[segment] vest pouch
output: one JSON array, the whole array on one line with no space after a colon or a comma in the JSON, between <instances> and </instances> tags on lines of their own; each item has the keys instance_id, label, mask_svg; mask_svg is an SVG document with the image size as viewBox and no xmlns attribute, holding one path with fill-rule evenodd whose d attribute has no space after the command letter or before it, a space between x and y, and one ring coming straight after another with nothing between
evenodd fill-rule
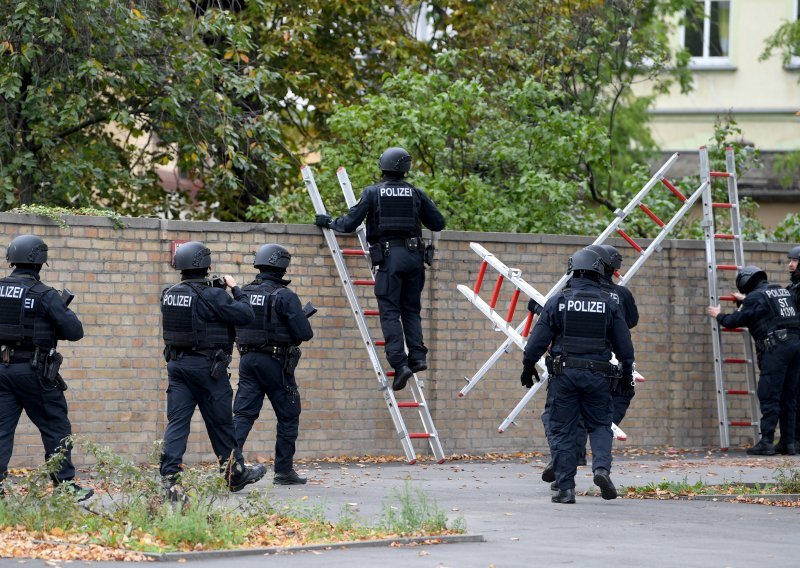
<instances>
[{"instance_id":1,"label":"vest pouch","mask_svg":"<svg viewBox=\"0 0 800 568\"><path fill-rule=\"evenodd\" d=\"M371 261L372 266L381 266L385 259L384 246L381 242L376 244L370 245L369 250L369 254Z\"/></svg>"}]
</instances>

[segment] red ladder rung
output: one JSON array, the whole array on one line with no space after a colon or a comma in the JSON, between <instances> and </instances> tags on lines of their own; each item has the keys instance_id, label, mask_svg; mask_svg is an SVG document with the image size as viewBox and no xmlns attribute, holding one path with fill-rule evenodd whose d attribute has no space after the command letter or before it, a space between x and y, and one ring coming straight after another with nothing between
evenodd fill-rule
<instances>
[{"instance_id":1,"label":"red ladder rung","mask_svg":"<svg viewBox=\"0 0 800 568\"><path fill-rule=\"evenodd\" d=\"M733 208L733 204L725 202L725 203L720 202L718 203L712 203L712 208L729 208L727 209Z\"/></svg>"},{"instance_id":2,"label":"red ladder rung","mask_svg":"<svg viewBox=\"0 0 800 568\"><path fill-rule=\"evenodd\" d=\"M499 275L495 285L491 299L489 304L490 308L494 309L497 303L498 298L501 290L504 279L504 275Z\"/></svg>"},{"instance_id":3,"label":"red ladder rung","mask_svg":"<svg viewBox=\"0 0 800 568\"><path fill-rule=\"evenodd\" d=\"M629 236L621 229L617 229L618 234L632 246L637 252L642 253L643 249Z\"/></svg>"},{"instance_id":4,"label":"red ladder rung","mask_svg":"<svg viewBox=\"0 0 800 568\"><path fill-rule=\"evenodd\" d=\"M741 426L750 427L756 425L755 423L748 421L730 421L729 424L731 426Z\"/></svg>"},{"instance_id":5,"label":"red ladder rung","mask_svg":"<svg viewBox=\"0 0 800 568\"><path fill-rule=\"evenodd\" d=\"M741 364L747 363L747 359L741 358L724 358L722 363L726 363Z\"/></svg>"},{"instance_id":6,"label":"red ladder rung","mask_svg":"<svg viewBox=\"0 0 800 568\"><path fill-rule=\"evenodd\" d=\"M351 281L353 285L366 286L374 286L375 282L375 280L369 279L356 279Z\"/></svg>"},{"instance_id":7,"label":"red ladder rung","mask_svg":"<svg viewBox=\"0 0 800 568\"><path fill-rule=\"evenodd\" d=\"M680 201L684 202L688 201L685 195L666 179L662 178L661 181Z\"/></svg>"},{"instance_id":8,"label":"red ladder rung","mask_svg":"<svg viewBox=\"0 0 800 568\"><path fill-rule=\"evenodd\" d=\"M367 253L361 249L341 249L341 252L343 256L363 256Z\"/></svg>"},{"instance_id":9,"label":"red ladder rung","mask_svg":"<svg viewBox=\"0 0 800 568\"><path fill-rule=\"evenodd\" d=\"M740 268L736 265L730 265L720 264L716 266L717 270L737 271Z\"/></svg>"},{"instance_id":10,"label":"red ladder rung","mask_svg":"<svg viewBox=\"0 0 800 568\"><path fill-rule=\"evenodd\" d=\"M511 301L507 314L506 321L510 323L516 308L520 294L520 289L516 288Z\"/></svg>"},{"instance_id":11,"label":"red ladder rung","mask_svg":"<svg viewBox=\"0 0 800 568\"><path fill-rule=\"evenodd\" d=\"M412 439L427 439L432 437L432 435L428 433L409 433L408 436Z\"/></svg>"},{"instance_id":12,"label":"red ladder rung","mask_svg":"<svg viewBox=\"0 0 800 568\"><path fill-rule=\"evenodd\" d=\"M734 390L732 389L725 392L730 395L748 395L751 393L747 390Z\"/></svg>"},{"instance_id":13,"label":"red ladder rung","mask_svg":"<svg viewBox=\"0 0 800 568\"><path fill-rule=\"evenodd\" d=\"M731 332L740 333L746 331L746 329L744 328L724 328L723 326L722 331L725 332Z\"/></svg>"},{"instance_id":14,"label":"red ladder rung","mask_svg":"<svg viewBox=\"0 0 800 568\"><path fill-rule=\"evenodd\" d=\"M473 291L477 295L480 291L482 284L488 265L487 261L484 260L481 265L476 281Z\"/></svg>"},{"instance_id":15,"label":"red ladder rung","mask_svg":"<svg viewBox=\"0 0 800 568\"><path fill-rule=\"evenodd\" d=\"M714 234L714 238L716 239L725 240L732 240L736 238L736 236L732 234L716 233L718 234Z\"/></svg>"},{"instance_id":16,"label":"red ladder rung","mask_svg":"<svg viewBox=\"0 0 800 568\"><path fill-rule=\"evenodd\" d=\"M720 296L719 299L721 301L737 301L736 297L731 295L726 295L724 296Z\"/></svg>"},{"instance_id":17,"label":"red ladder rung","mask_svg":"<svg viewBox=\"0 0 800 568\"><path fill-rule=\"evenodd\" d=\"M717 172L713 171L709 173L711 177L722 178L731 177L731 174L727 172Z\"/></svg>"},{"instance_id":18,"label":"red ladder rung","mask_svg":"<svg viewBox=\"0 0 800 568\"><path fill-rule=\"evenodd\" d=\"M529 334L532 326L533 312L529 311L527 316L526 318L525 325L523 330L522 337L528 337Z\"/></svg>"},{"instance_id":19,"label":"red ladder rung","mask_svg":"<svg viewBox=\"0 0 800 568\"><path fill-rule=\"evenodd\" d=\"M639 208L659 226L664 228L665 223L643 203L639 205Z\"/></svg>"},{"instance_id":20,"label":"red ladder rung","mask_svg":"<svg viewBox=\"0 0 800 568\"><path fill-rule=\"evenodd\" d=\"M375 310L369 309L371 310L363 310L363 314L366 316L376 316L380 315L379 310Z\"/></svg>"},{"instance_id":21,"label":"red ladder rung","mask_svg":"<svg viewBox=\"0 0 800 568\"><path fill-rule=\"evenodd\" d=\"M385 340L376 340L373 342L375 346L383 346L386 344Z\"/></svg>"},{"instance_id":22,"label":"red ladder rung","mask_svg":"<svg viewBox=\"0 0 800 568\"><path fill-rule=\"evenodd\" d=\"M402 408L416 408L421 406L422 405L418 402L397 402L397 407Z\"/></svg>"}]
</instances>

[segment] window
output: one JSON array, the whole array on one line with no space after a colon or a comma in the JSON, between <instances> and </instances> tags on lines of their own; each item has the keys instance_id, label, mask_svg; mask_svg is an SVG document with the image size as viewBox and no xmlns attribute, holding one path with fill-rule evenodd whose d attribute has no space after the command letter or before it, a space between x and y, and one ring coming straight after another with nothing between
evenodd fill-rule
<instances>
[{"instance_id":1,"label":"window","mask_svg":"<svg viewBox=\"0 0 800 568\"><path fill-rule=\"evenodd\" d=\"M693 66L709 66L730 65L730 28L732 0L697 0L702 6L702 16L700 10L686 15L683 46L691 53Z\"/></svg>"}]
</instances>

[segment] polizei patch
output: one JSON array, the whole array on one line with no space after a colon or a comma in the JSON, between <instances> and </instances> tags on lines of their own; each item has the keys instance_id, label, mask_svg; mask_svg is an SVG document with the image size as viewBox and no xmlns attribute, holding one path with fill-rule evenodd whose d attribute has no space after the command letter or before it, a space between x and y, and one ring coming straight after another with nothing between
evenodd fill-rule
<instances>
[{"instance_id":1,"label":"polizei patch","mask_svg":"<svg viewBox=\"0 0 800 568\"><path fill-rule=\"evenodd\" d=\"M17 286L7 285L0 285L0 297L5 298L13 298L17 299L22 298L25 290L25 288Z\"/></svg>"},{"instance_id":2,"label":"polizei patch","mask_svg":"<svg viewBox=\"0 0 800 568\"><path fill-rule=\"evenodd\" d=\"M592 313L606 313L606 303L602 301L586 300L567 300L567 310L572 311Z\"/></svg>"},{"instance_id":3,"label":"polizei patch","mask_svg":"<svg viewBox=\"0 0 800 568\"><path fill-rule=\"evenodd\" d=\"M164 295L163 304L167 306L182 307L191 307L192 296L188 295L181 295L172 294L168 295Z\"/></svg>"},{"instance_id":4,"label":"polizei patch","mask_svg":"<svg viewBox=\"0 0 800 568\"><path fill-rule=\"evenodd\" d=\"M782 288L778 289L769 289L763 290L768 297L773 298L787 297L790 296L790 291L785 289Z\"/></svg>"},{"instance_id":5,"label":"polizei patch","mask_svg":"<svg viewBox=\"0 0 800 568\"><path fill-rule=\"evenodd\" d=\"M380 190L380 197L412 197L413 193L412 189L407 187L382 187Z\"/></svg>"}]
</instances>

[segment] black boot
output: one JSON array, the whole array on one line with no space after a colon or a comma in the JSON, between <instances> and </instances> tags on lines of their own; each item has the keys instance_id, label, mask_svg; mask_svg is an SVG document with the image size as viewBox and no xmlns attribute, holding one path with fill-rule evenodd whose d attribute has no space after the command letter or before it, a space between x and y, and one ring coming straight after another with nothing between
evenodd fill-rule
<instances>
[{"instance_id":1,"label":"black boot","mask_svg":"<svg viewBox=\"0 0 800 568\"><path fill-rule=\"evenodd\" d=\"M273 480L273 484L278 485L290 485L305 484L307 481L307 479L299 476L295 470L292 469L287 472L283 473L275 473Z\"/></svg>"},{"instance_id":2,"label":"black boot","mask_svg":"<svg viewBox=\"0 0 800 568\"><path fill-rule=\"evenodd\" d=\"M764 438L760 438L762 439L754 446L746 450L747 455L754 455L771 456L776 454L776 450L774 445L773 445L772 441L768 441Z\"/></svg>"},{"instance_id":3,"label":"black boot","mask_svg":"<svg viewBox=\"0 0 800 568\"><path fill-rule=\"evenodd\" d=\"M559 490L558 483L557 481L553 481L550 485L550 489L553 491L557 491Z\"/></svg>"},{"instance_id":4,"label":"black boot","mask_svg":"<svg viewBox=\"0 0 800 568\"><path fill-rule=\"evenodd\" d=\"M418 373L427 370L427 362L423 359L421 360L410 360L409 363L410 368L413 373Z\"/></svg>"},{"instance_id":5,"label":"black boot","mask_svg":"<svg viewBox=\"0 0 800 568\"><path fill-rule=\"evenodd\" d=\"M602 499L609 500L616 499L618 495L615 487L610 477L609 471L604 468L597 468L594 472L593 482L600 488Z\"/></svg>"},{"instance_id":6,"label":"black boot","mask_svg":"<svg viewBox=\"0 0 800 568\"><path fill-rule=\"evenodd\" d=\"M786 455L797 455L797 450L795 443L791 443L784 445L782 441L775 445L774 449L777 454Z\"/></svg>"},{"instance_id":7,"label":"black boot","mask_svg":"<svg viewBox=\"0 0 800 568\"><path fill-rule=\"evenodd\" d=\"M555 503L568 504L575 504L575 493L574 488L567 489L559 490L557 494L551 497L551 502Z\"/></svg>"},{"instance_id":8,"label":"black boot","mask_svg":"<svg viewBox=\"0 0 800 568\"><path fill-rule=\"evenodd\" d=\"M407 366L403 365L395 370L395 373L392 387L394 391L398 391L404 389L409 379L413 374L412 370Z\"/></svg>"},{"instance_id":9,"label":"black boot","mask_svg":"<svg viewBox=\"0 0 800 568\"><path fill-rule=\"evenodd\" d=\"M238 492L248 485L256 482L263 478L267 470L263 464L257 464L259 465L245 467L244 472L237 476L232 476L229 480L229 488L231 492Z\"/></svg>"},{"instance_id":10,"label":"black boot","mask_svg":"<svg viewBox=\"0 0 800 568\"><path fill-rule=\"evenodd\" d=\"M551 459L550 461L545 467L541 475L542 480L546 482L550 483L555 481L554 463Z\"/></svg>"},{"instance_id":11,"label":"black boot","mask_svg":"<svg viewBox=\"0 0 800 568\"><path fill-rule=\"evenodd\" d=\"M57 487L61 487L72 495L76 502L80 502L90 499L94 494L94 490L90 488L84 488L76 483L72 480L64 480L62 481L58 481L53 484Z\"/></svg>"}]
</instances>

